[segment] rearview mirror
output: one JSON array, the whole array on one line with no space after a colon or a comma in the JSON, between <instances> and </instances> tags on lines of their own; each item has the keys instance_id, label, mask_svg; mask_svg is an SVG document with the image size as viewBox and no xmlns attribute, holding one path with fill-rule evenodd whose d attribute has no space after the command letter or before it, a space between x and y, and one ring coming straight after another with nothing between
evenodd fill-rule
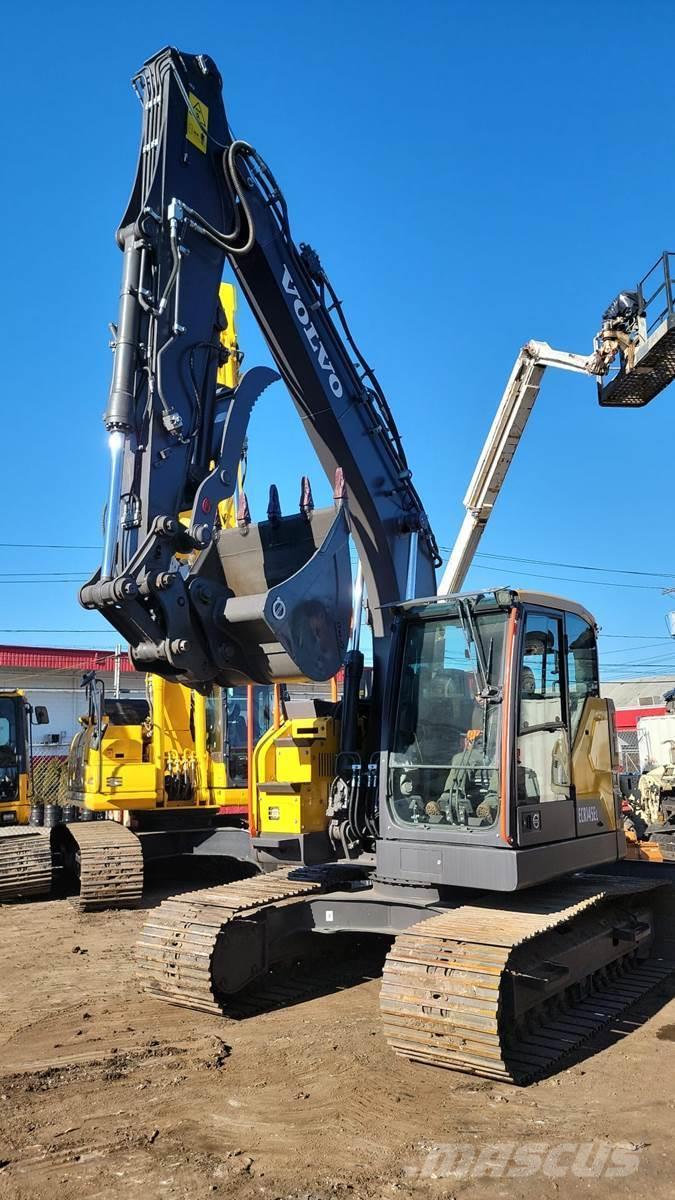
<instances>
[{"instance_id":1,"label":"rearview mirror","mask_svg":"<svg viewBox=\"0 0 675 1200\"><path fill-rule=\"evenodd\" d=\"M49 716L47 707L43 705L37 705L33 707L34 722L38 725L44 725L49 724Z\"/></svg>"}]
</instances>

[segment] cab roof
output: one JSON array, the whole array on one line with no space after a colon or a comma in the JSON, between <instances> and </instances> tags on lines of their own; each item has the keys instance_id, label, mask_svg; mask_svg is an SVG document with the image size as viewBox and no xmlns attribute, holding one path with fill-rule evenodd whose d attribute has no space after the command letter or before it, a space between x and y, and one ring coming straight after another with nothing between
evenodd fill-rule
<instances>
[{"instance_id":1,"label":"cab roof","mask_svg":"<svg viewBox=\"0 0 675 1200\"><path fill-rule=\"evenodd\" d=\"M413 609L423 606L450 604L457 599L475 600L494 596L498 605L497 592L509 593L515 602L545 608L550 608L572 613L580 617L596 630L598 628L595 618L584 606L573 600L555 594L514 587L497 587L477 591L416 598L397 605L396 608L404 610Z\"/></svg>"}]
</instances>

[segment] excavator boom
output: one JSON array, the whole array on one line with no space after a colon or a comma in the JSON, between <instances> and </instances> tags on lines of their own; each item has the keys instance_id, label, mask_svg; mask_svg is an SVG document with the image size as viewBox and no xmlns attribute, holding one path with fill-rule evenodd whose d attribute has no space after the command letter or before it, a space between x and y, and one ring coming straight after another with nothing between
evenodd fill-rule
<instances>
[{"instance_id":1,"label":"excavator boom","mask_svg":"<svg viewBox=\"0 0 675 1200\"><path fill-rule=\"evenodd\" d=\"M376 664L385 656L391 625L388 606L410 596L434 594L438 552L387 403L374 374L357 348L316 252L292 240L285 200L267 165L252 147L232 136L224 110L220 76L211 59L165 49L146 63L135 83L143 105L143 127L137 174L117 238L124 259L113 377L105 421L110 436L112 464L102 567L80 593L84 606L98 609L127 638L135 665L195 686L271 681L300 675L327 680L341 666L346 650L351 608L350 529L363 564L372 613ZM233 267L328 478L336 478L336 510L316 511L306 496L297 515L282 517L272 503L269 521L255 525L243 508L238 530L219 529L217 510L232 495L251 408L276 375L270 368L252 368L232 392L217 386L216 374L222 358L218 288L226 261Z\"/></svg>"}]
</instances>

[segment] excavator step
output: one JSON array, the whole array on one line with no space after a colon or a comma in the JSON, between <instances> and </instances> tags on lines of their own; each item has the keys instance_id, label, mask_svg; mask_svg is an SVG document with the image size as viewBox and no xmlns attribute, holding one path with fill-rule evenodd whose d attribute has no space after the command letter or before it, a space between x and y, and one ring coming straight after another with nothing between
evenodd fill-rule
<instances>
[{"instance_id":1,"label":"excavator step","mask_svg":"<svg viewBox=\"0 0 675 1200\"><path fill-rule=\"evenodd\" d=\"M596 878L503 901L496 908L494 898L432 917L398 935L385 963L380 1004L387 1041L396 1054L412 1060L518 1084L531 1082L585 1042L674 970L675 961L659 952L658 938L648 958L649 944L639 947L635 940L614 936L633 917L636 939L645 932L645 922L634 915L648 906L669 911L663 925L673 921L671 888L648 882ZM574 951L577 937L580 962L585 952L581 926L588 944L604 938L615 957L570 979L569 969L554 960L557 953ZM513 1000L529 987L527 1005Z\"/></svg>"},{"instance_id":2,"label":"excavator step","mask_svg":"<svg viewBox=\"0 0 675 1200\"><path fill-rule=\"evenodd\" d=\"M47 895L52 887L52 858L49 831L34 826L15 826L0 830L0 902L4 902Z\"/></svg>"}]
</instances>

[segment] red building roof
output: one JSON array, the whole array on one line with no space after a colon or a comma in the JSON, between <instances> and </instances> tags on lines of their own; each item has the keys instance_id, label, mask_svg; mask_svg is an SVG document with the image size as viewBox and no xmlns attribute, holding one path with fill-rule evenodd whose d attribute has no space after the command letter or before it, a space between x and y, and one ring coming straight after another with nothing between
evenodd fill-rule
<instances>
[{"instance_id":1,"label":"red building roof","mask_svg":"<svg viewBox=\"0 0 675 1200\"><path fill-rule=\"evenodd\" d=\"M637 729L637 720L643 717L659 716L667 714L665 706L652 706L650 707L635 707L620 709L616 709L616 726L618 730L626 730Z\"/></svg>"},{"instance_id":2,"label":"red building roof","mask_svg":"<svg viewBox=\"0 0 675 1200\"><path fill-rule=\"evenodd\" d=\"M72 648L33 647L13 645L0 645L0 667L20 669L87 671L92 670L113 672L114 668L114 651L104 650ZM133 673L134 669L127 655L123 654L120 661L120 671Z\"/></svg>"}]
</instances>

